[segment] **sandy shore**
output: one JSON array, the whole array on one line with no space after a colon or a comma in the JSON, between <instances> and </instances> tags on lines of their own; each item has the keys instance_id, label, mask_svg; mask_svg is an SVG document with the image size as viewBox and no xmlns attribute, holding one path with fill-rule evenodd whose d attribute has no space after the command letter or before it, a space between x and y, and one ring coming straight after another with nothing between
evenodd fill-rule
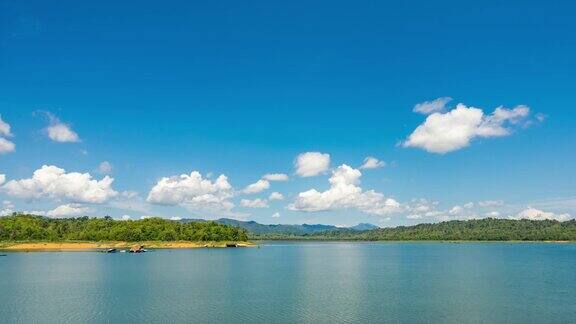
<instances>
[{"instance_id":1,"label":"sandy shore","mask_svg":"<svg viewBox=\"0 0 576 324\"><path fill-rule=\"evenodd\" d=\"M24 243L14 242L6 242L0 243L0 250L19 251L83 251L100 250L113 248L122 249L130 249L131 247L143 245L146 249L179 249L202 248L224 248L228 242L199 242L175 241L173 242L28 242ZM240 247L247 247L254 246L252 242L234 242Z\"/></svg>"}]
</instances>

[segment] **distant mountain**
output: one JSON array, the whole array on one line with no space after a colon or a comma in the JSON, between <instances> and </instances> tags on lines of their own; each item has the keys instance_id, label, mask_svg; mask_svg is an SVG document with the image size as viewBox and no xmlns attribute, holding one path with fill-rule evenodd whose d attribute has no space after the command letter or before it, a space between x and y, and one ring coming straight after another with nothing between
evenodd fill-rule
<instances>
[{"instance_id":1,"label":"distant mountain","mask_svg":"<svg viewBox=\"0 0 576 324\"><path fill-rule=\"evenodd\" d=\"M375 225L367 223L360 223L354 226L348 228L350 229L360 231L365 231L369 230L378 229L379 227Z\"/></svg>"},{"instance_id":2,"label":"distant mountain","mask_svg":"<svg viewBox=\"0 0 576 324\"><path fill-rule=\"evenodd\" d=\"M221 224L222 224L240 227L245 229L250 232L257 235L268 234L303 235L331 231L350 230L361 231L379 228L377 226L365 223L361 223L355 226L348 228L337 227L332 225L314 224L303 224L291 225L277 224L267 225L258 223L254 221L242 221L226 218L222 218L214 221ZM206 221L199 219L183 219L182 222Z\"/></svg>"}]
</instances>

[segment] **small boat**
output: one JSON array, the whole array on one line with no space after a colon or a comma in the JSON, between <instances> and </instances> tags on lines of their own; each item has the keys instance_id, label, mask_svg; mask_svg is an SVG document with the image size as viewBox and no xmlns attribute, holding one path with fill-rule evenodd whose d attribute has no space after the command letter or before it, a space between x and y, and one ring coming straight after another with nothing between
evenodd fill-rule
<instances>
[{"instance_id":1,"label":"small boat","mask_svg":"<svg viewBox=\"0 0 576 324\"><path fill-rule=\"evenodd\" d=\"M1 257L7 256L7 254L0 254L0 258Z\"/></svg>"},{"instance_id":2,"label":"small boat","mask_svg":"<svg viewBox=\"0 0 576 324\"><path fill-rule=\"evenodd\" d=\"M118 252L116 248L110 248L112 249L108 249L102 252L106 253L114 253Z\"/></svg>"}]
</instances>

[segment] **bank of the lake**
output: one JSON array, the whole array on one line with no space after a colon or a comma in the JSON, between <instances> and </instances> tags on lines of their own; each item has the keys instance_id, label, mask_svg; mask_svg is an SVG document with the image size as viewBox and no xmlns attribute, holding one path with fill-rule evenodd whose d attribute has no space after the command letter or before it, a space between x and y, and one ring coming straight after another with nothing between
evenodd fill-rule
<instances>
[{"instance_id":1,"label":"bank of the lake","mask_svg":"<svg viewBox=\"0 0 576 324\"><path fill-rule=\"evenodd\" d=\"M22 251L26 252L39 251L84 251L110 249L128 249L135 246L143 246L147 249L181 249L204 248L224 248L231 245L239 247L248 247L255 246L254 243L245 241L237 242L232 242L228 241L222 242L202 242L180 241L156 241L134 242L122 242L116 241L114 242L0 242L0 250L9 251Z\"/></svg>"}]
</instances>

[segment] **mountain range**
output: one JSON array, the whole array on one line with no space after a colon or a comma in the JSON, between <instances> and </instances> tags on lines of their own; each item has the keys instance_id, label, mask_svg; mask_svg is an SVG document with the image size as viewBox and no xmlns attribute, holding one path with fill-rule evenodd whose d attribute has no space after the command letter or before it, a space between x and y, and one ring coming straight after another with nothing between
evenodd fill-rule
<instances>
[{"instance_id":1,"label":"mountain range","mask_svg":"<svg viewBox=\"0 0 576 324\"><path fill-rule=\"evenodd\" d=\"M292 225L278 224L261 224L254 221L243 221L226 218L222 218L214 221L221 224L222 224L240 227L245 229L249 232L257 235L268 234L275 234L298 235L310 234L329 231L351 230L358 231L363 231L377 229L377 226L367 223L361 223L351 227L338 227L333 225L315 224L296 224ZM207 221L201 219L182 219L181 222L190 222Z\"/></svg>"}]
</instances>

